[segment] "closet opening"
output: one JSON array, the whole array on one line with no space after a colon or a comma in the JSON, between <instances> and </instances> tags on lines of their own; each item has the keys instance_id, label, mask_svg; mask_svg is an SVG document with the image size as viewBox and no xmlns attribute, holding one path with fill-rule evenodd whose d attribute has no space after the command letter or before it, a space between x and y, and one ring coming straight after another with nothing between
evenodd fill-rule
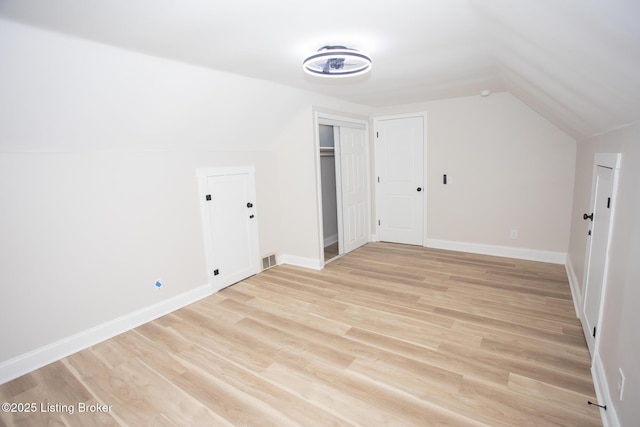
<instances>
[{"instance_id":1,"label":"closet opening","mask_svg":"<svg viewBox=\"0 0 640 427\"><path fill-rule=\"evenodd\" d=\"M336 176L336 132L338 129L331 125L319 124L319 139L321 182L323 237L324 259L326 263L340 254L339 241L338 202L338 190Z\"/></svg>"},{"instance_id":2,"label":"closet opening","mask_svg":"<svg viewBox=\"0 0 640 427\"><path fill-rule=\"evenodd\" d=\"M338 118L316 115L317 179L319 242L322 265L354 250L370 241L370 202L367 122L359 120L346 120Z\"/></svg>"}]
</instances>

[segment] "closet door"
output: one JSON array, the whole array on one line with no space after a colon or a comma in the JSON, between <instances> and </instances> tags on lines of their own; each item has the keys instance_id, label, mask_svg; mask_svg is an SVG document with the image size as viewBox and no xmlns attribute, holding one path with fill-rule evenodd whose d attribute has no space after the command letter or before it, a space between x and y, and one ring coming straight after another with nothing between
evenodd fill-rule
<instances>
[{"instance_id":1,"label":"closet door","mask_svg":"<svg viewBox=\"0 0 640 427\"><path fill-rule=\"evenodd\" d=\"M342 207L342 229L343 233L341 237L343 252L347 253L369 242L369 228L368 171L367 164L368 160L365 130L346 127L340 127L337 149L340 160L340 179Z\"/></svg>"}]
</instances>

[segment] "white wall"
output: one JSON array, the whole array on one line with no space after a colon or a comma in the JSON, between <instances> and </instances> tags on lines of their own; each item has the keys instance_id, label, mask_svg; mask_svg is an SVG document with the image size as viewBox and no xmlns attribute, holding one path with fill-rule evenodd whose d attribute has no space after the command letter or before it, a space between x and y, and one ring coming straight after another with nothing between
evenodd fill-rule
<instances>
[{"instance_id":1,"label":"white wall","mask_svg":"<svg viewBox=\"0 0 640 427\"><path fill-rule=\"evenodd\" d=\"M575 158L575 141L509 93L497 93L485 98L478 96L452 99L374 110L376 116L421 112L427 112L427 146L426 152L427 184L427 244L448 242L455 246L489 250L500 248L511 248L500 252L516 256L548 258L561 263L568 247ZM518 229L518 239L510 239L512 228ZM443 185L442 174L447 174L449 184Z\"/></svg>"},{"instance_id":2,"label":"white wall","mask_svg":"<svg viewBox=\"0 0 640 427\"><path fill-rule=\"evenodd\" d=\"M0 153L0 196L4 202L0 214L0 260L3 285L0 289L0 335L7 338L0 347L0 361L4 361L98 325L187 292L207 283L207 278L195 170L199 167L226 166L238 164L252 164L256 167L262 246L264 252L277 245L269 225L277 226L277 205L270 200L277 197L277 183L270 162L275 162L275 156L270 153L157 152L53 152L49 153ZM161 291L155 290L154 283L159 277L165 285ZM264 187L276 187L276 193Z\"/></svg>"},{"instance_id":3,"label":"white wall","mask_svg":"<svg viewBox=\"0 0 640 427\"><path fill-rule=\"evenodd\" d=\"M197 167L254 165L256 172L261 254L274 253L319 259L315 156L312 105L365 115L369 109L283 86L178 63L42 30L0 19L0 100L0 267L2 283L0 290L0 383L15 362L49 350L60 342L160 304L202 288L207 281L196 174ZM162 278L166 286L159 292L154 288L155 279Z\"/></svg>"},{"instance_id":4,"label":"white wall","mask_svg":"<svg viewBox=\"0 0 640 427\"><path fill-rule=\"evenodd\" d=\"M640 229L637 222L640 209L640 124L636 124L617 131L579 143L577 161L569 259L577 280L575 297L581 307L584 294L584 270L587 239L585 222L581 216L590 210L590 201L594 153L622 153L622 159L611 241L609 270L606 278L607 286L603 302L604 306L599 328L600 342L598 350L599 358L596 362L596 377L603 389L608 409L605 415L609 417L617 417L621 426L636 426L640 417L640 333L638 329L637 305L640 301ZM619 368L623 369L626 379L624 400L618 400L617 377Z\"/></svg>"},{"instance_id":5,"label":"white wall","mask_svg":"<svg viewBox=\"0 0 640 427\"><path fill-rule=\"evenodd\" d=\"M296 116L280 136L280 140L284 145L278 152L278 169L281 191L280 196L282 232L280 236L280 241L283 248L282 253L294 256L295 262L290 258L286 258L286 262L294 262L311 267L320 265L320 254L319 250L322 237L319 233L319 215L318 198L316 192L316 163L317 155L313 139L301 139L300 135L314 135L314 126L312 108L309 108Z\"/></svg>"}]
</instances>

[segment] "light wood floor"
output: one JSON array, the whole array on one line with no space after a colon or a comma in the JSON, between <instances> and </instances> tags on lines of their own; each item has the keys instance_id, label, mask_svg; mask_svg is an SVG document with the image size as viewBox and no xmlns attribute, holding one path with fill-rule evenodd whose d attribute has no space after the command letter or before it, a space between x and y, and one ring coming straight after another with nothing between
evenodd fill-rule
<instances>
[{"instance_id":1,"label":"light wood floor","mask_svg":"<svg viewBox=\"0 0 640 427\"><path fill-rule=\"evenodd\" d=\"M595 399L588 352L572 303L563 266L373 242L331 263L321 272L286 266L273 268L178 311L0 386L0 401L75 404L85 402L113 405L107 414L53 413L18 414L0 413L0 424L11 426L28 425L233 426L382 426L476 425L499 426L601 426L599 410L586 402Z\"/></svg>"}]
</instances>

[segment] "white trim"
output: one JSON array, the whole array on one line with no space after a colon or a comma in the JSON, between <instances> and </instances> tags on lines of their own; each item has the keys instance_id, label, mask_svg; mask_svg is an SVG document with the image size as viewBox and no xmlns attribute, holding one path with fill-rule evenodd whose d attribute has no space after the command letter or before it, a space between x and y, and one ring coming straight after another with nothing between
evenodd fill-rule
<instances>
[{"instance_id":1,"label":"white trim","mask_svg":"<svg viewBox=\"0 0 640 427\"><path fill-rule=\"evenodd\" d=\"M481 244L434 239L427 239L425 243L425 247L465 252L504 257L527 260L559 264L566 264L567 253L562 252L546 251L534 249Z\"/></svg>"},{"instance_id":2,"label":"white trim","mask_svg":"<svg viewBox=\"0 0 640 427\"><path fill-rule=\"evenodd\" d=\"M572 296L572 299L576 313L576 317L581 320L580 306L581 308L583 303L580 285L576 275L574 267L568 254L567 255L565 266Z\"/></svg>"},{"instance_id":3,"label":"white trim","mask_svg":"<svg viewBox=\"0 0 640 427\"><path fill-rule=\"evenodd\" d=\"M335 155L334 159L335 173L336 214L338 235L338 255L344 254L344 225L343 204L342 179L342 170L341 131L339 126L333 126L334 138L334 145ZM326 264L326 259L324 259L324 248L321 248L321 258ZM320 210L323 219L324 213L324 206ZM322 225L324 228L324 220L322 219ZM322 199L322 194L320 194L320 199ZM323 186L321 182L319 186ZM320 120L321 116L317 119Z\"/></svg>"},{"instance_id":4,"label":"white trim","mask_svg":"<svg viewBox=\"0 0 640 427\"><path fill-rule=\"evenodd\" d=\"M240 174L255 174L255 168L251 165L247 166L220 167L206 168L196 168L196 175L201 178L206 178L212 176L220 176Z\"/></svg>"},{"instance_id":5,"label":"white trim","mask_svg":"<svg viewBox=\"0 0 640 427\"><path fill-rule=\"evenodd\" d=\"M600 166L607 167L613 169L619 169L621 164L621 153L595 153L594 158L594 164Z\"/></svg>"},{"instance_id":6,"label":"white trim","mask_svg":"<svg viewBox=\"0 0 640 427\"><path fill-rule=\"evenodd\" d=\"M603 427L620 427L621 425L615 407L611 402L613 402L612 396L608 392L610 389L606 377L604 366L597 350L594 356L593 363L591 370L597 400L599 404L608 406L606 410L600 408L600 413L603 424Z\"/></svg>"},{"instance_id":7,"label":"white trim","mask_svg":"<svg viewBox=\"0 0 640 427\"><path fill-rule=\"evenodd\" d=\"M322 244L324 233L322 194L322 174L320 150L320 144L319 117L318 112L314 112L313 120L314 120L313 126L314 136L314 163L316 175L316 195L318 211L317 224L317 230L319 241L323 247L319 248L319 252L321 257L320 262L324 264L324 246ZM283 264L282 257L286 257L286 255L282 255L278 262ZM334 142L334 160L335 158L335 140Z\"/></svg>"},{"instance_id":8,"label":"white trim","mask_svg":"<svg viewBox=\"0 0 640 427\"><path fill-rule=\"evenodd\" d=\"M427 113L424 111L421 112L407 113L382 116L378 116L374 117L374 125L376 121L386 120L399 119L418 117L424 117L425 119L425 124L426 122L426 117Z\"/></svg>"},{"instance_id":9,"label":"white trim","mask_svg":"<svg viewBox=\"0 0 640 427\"><path fill-rule=\"evenodd\" d=\"M368 122L354 119L349 119L342 117L327 115L318 112L317 123L319 125L326 125L336 127L345 127L363 130L366 130L367 124Z\"/></svg>"},{"instance_id":10,"label":"white trim","mask_svg":"<svg viewBox=\"0 0 640 427\"><path fill-rule=\"evenodd\" d=\"M286 264L306 268L317 270L321 270L324 266L323 260L303 257L292 255L283 254L278 257L278 264Z\"/></svg>"},{"instance_id":11,"label":"white trim","mask_svg":"<svg viewBox=\"0 0 640 427\"><path fill-rule=\"evenodd\" d=\"M98 325L6 361L0 363L0 385L4 383L37 369L125 332L193 303L212 294L210 284L204 284L194 289L160 302Z\"/></svg>"}]
</instances>

